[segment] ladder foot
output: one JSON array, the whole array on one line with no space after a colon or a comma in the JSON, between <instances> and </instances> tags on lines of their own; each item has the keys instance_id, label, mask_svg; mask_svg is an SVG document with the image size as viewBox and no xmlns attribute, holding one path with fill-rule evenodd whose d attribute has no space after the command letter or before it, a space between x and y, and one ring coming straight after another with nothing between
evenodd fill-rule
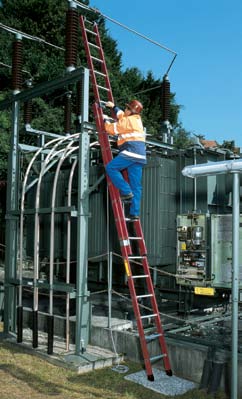
<instances>
[{"instance_id":1,"label":"ladder foot","mask_svg":"<svg viewBox=\"0 0 242 399\"><path fill-rule=\"evenodd\" d=\"M170 369L168 370L166 370L166 374L169 376L172 376L172 370Z\"/></svg>"},{"instance_id":2,"label":"ladder foot","mask_svg":"<svg viewBox=\"0 0 242 399\"><path fill-rule=\"evenodd\" d=\"M154 375L152 374L150 375L148 375L147 378L149 381L154 381Z\"/></svg>"}]
</instances>

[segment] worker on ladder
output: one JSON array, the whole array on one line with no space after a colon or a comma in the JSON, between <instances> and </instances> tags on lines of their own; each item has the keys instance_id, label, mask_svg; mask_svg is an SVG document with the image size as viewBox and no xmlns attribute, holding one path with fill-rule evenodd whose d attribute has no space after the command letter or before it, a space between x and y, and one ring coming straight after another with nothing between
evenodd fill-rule
<instances>
[{"instance_id":1,"label":"worker on ladder","mask_svg":"<svg viewBox=\"0 0 242 399\"><path fill-rule=\"evenodd\" d=\"M140 114L143 108L142 104L137 100L133 100L127 104L124 111L110 101L105 104L107 107L112 108L117 118L117 122L110 123L110 118L106 115L104 115L105 131L111 135L117 135L117 143L119 150L119 154L106 165L106 171L114 186L120 190L121 199L124 201L130 201L130 219L134 220L138 220L140 216L140 207L142 191L142 170L145 163L146 165L146 157L145 134L142 121ZM128 176L128 183L124 178L122 174L122 170L127 170Z\"/></svg>"}]
</instances>

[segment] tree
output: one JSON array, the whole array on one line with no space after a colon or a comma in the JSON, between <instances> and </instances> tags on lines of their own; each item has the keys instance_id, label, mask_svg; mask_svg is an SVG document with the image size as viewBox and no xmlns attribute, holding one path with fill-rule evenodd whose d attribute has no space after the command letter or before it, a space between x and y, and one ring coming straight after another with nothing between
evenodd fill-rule
<instances>
[{"instance_id":1,"label":"tree","mask_svg":"<svg viewBox=\"0 0 242 399\"><path fill-rule=\"evenodd\" d=\"M0 7L0 17L1 23L35 37L40 38L59 47L58 48L36 41L23 38L23 62L24 90L31 77L34 85L61 76L65 70L65 37L67 0L2 0L2 7ZM88 19L97 21L102 38L102 42L115 100L122 106L131 99L138 98L144 103L143 119L148 132L155 136L160 134L160 124L162 112L160 98L160 88L162 81L155 78L150 70L145 77L136 66L122 71L122 54L118 49L116 41L111 38L106 28L104 18L98 14L84 11L88 14ZM64 87L51 96L47 95L41 99L33 99L32 123L34 127L44 130L59 132L63 132L63 110L65 94L69 88ZM15 36L3 29L0 38L0 62L12 66L12 43ZM11 93L11 68L1 67L0 72L1 89L3 98ZM175 94L171 94L171 124L175 129L178 125L179 107L175 101ZM1 117L0 134L6 136L0 139L7 144L10 131L10 124L5 119L7 114L3 113ZM85 53L79 31L77 67L87 65ZM0 165L5 170L2 174L6 174L6 161ZM8 152L8 146L2 145L2 150ZM83 1L87 6L90 1ZM30 140L26 136L24 140Z\"/></svg>"},{"instance_id":2,"label":"tree","mask_svg":"<svg viewBox=\"0 0 242 399\"><path fill-rule=\"evenodd\" d=\"M175 148L181 149L185 149L192 145L193 143L193 141L190 135L191 135L191 133L187 131L181 126L176 129L175 130L173 135L174 137L174 144Z\"/></svg>"}]
</instances>

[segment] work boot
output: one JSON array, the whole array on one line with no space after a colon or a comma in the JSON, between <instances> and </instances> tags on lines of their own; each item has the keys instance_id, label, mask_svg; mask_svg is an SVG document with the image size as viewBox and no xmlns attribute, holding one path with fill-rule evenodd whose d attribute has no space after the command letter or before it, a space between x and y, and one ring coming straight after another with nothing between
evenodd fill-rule
<instances>
[{"instance_id":1,"label":"work boot","mask_svg":"<svg viewBox=\"0 0 242 399\"><path fill-rule=\"evenodd\" d=\"M138 215L131 215L129 216L130 220L135 221L140 219L140 216Z\"/></svg>"},{"instance_id":2,"label":"work boot","mask_svg":"<svg viewBox=\"0 0 242 399\"><path fill-rule=\"evenodd\" d=\"M134 195L132 194L134 193L132 193L125 195L121 195L121 200L124 201L128 201L132 199Z\"/></svg>"}]
</instances>

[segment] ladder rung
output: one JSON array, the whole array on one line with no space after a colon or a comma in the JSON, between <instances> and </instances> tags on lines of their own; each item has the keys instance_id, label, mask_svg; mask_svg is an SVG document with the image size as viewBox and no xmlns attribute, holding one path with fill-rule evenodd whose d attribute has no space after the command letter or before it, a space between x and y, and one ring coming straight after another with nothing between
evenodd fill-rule
<instances>
[{"instance_id":1,"label":"ladder rung","mask_svg":"<svg viewBox=\"0 0 242 399\"><path fill-rule=\"evenodd\" d=\"M96 36L97 36L97 33L86 28L86 30L85 28L86 32L90 33Z\"/></svg>"},{"instance_id":2,"label":"ladder rung","mask_svg":"<svg viewBox=\"0 0 242 399\"><path fill-rule=\"evenodd\" d=\"M103 87L104 86L97 85L98 88L106 91L110 91L109 88Z\"/></svg>"},{"instance_id":3,"label":"ladder rung","mask_svg":"<svg viewBox=\"0 0 242 399\"><path fill-rule=\"evenodd\" d=\"M101 63L103 63L103 60L100 59L96 57L92 56L91 57L92 59Z\"/></svg>"},{"instance_id":4,"label":"ladder rung","mask_svg":"<svg viewBox=\"0 0 242 399\"><path fill-rule=\"evenodd\" d=\"M157 313L153 314L152 314L141 316L141 319L144 319L152 317L157 317Z\"/></svg>"},{"instance_id":5,"label":"ladder rung","mask_svg":"<svg viewBox=\"0 0 242 399\"><path fill-rule=\"evenodd\" d=\"M93 47L97 49L100 49L100 47L93 43L89 42L88 41L89 46Z\"/></svg>"},{"instance_id":6,"label":"ladder rung","mask_svg":"<svg viewBox=\"0 0 242 399\"><path fill-rule=\"evenodd\" d=\"M161 359L167 356L167 354L160 354L162 355L158 355L150 358L151 363L152 361L156 361Z\"/></svg>"},{"instance_id":7,"label":"ladder rung","mask_svg":"<svg viewBox=\"0 0 242 399\"><path fill-rule=\"evenodd\" d=\"M148 277L148 275L133 275L132 277L133 279L144 278Z\"/></svg>"},{"instance_id":8,"label":"ladder rung","mask_svg":"<svg viewBox=\"0 0 242 399\"><path fill-rule=\"evenodd\" d=\"M94 24L94 22L90 21L89 20L85 18L85 22L93 26Z\"/></svg>"},{"instance_id":9,"label":"ladder rung","mask_svg":"<svg viewBox=\"0 0 242 399\"><path fill-rule=\"evenodd\" d=\"M156 333L158 334L152 334L145 337L146 341L149 342L147 341L152 341L160 337L161 336L163 335L160 333Z\"/></svg>"},{"instance_id":10,"label":"ladder rung","mask_svg":"<svg viewBox=\"0 0 242 399\"><path fill-rule=\"evenodd\" d=\"M95 70L94 69L94 73L97 74L102 75L100 76L106 77L107 75L99 71Z\"/></svg>"},{"instance_id":11,"label":"ladder rung","mask_svg":"<svg viewBox=\"0 0 242 399\"><path fill-rule=\"evenodd\" d=\"M142 240L142 237L127 237L131 240Z\"/></svg>"},{"instance_id":12,"label":"ladder rung","mask_svg":"<svg viewBox=\"0 0 242 399\"><path fill-rule=\"evenodd\" d=\"M141 259L144 257L142 256L128 256L128 259Z\"/></svg>"},{"instance_id":13,"label":"ladder rung","mask_svg":"<svg viewBox=\"0 0 242 399\"><path fill-rule=\"evenodd\" d=\"M135 296L138 298L142 298L151 297L154 295L152 294L143 294L145 295L141 295Z\"/></svg>"}]
</instances>

